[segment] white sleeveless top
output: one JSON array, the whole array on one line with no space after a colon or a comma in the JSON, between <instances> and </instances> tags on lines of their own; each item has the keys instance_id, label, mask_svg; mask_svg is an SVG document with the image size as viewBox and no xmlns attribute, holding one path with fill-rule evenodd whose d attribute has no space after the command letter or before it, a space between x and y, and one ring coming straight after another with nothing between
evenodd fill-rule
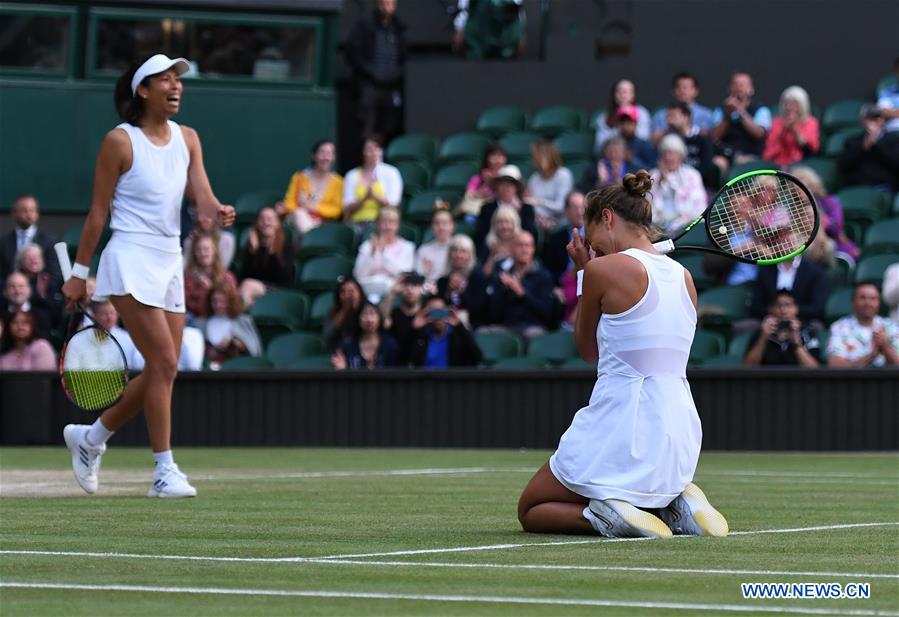
<instances>
[{"instance_id":1,"label":"white sleeveless top","mask_svg":"<svg viewBox=\"0 0 899 617\"><path fill-rule=\"evenodd\" d=\"M190 157L181 127L177 123L168 120L171 137L167 145L159 146L152 143L139 127L124 122L116 127L125 130L130 139L132 148L132 164L130 169L119 177L113 196L110 227L113 231L127 233L130 239L138 243L169 251L173 249L179 251L181 207L186 184Z\"/></svg>"},{"instance_id":2,"label":"white sleeveless top","mask_svg":"<svg viewBox=\"0 0 899 617\"><path fill-rule=\"evenodd\" d=\"M695 330L696 312L686 287L684 267L669 258L634 249L622 252L639 261L647 272L648 285L645 294L632 308L617 314L602 314L596 332L599 350L598 377L587 406L578 411L550 461L550 468L557 479L572 491L591 499L621 499L639 507L655 508L667 506L693 479L700 451L702 430L685 374L687 361Z\"/></svg>"}]
</instances>

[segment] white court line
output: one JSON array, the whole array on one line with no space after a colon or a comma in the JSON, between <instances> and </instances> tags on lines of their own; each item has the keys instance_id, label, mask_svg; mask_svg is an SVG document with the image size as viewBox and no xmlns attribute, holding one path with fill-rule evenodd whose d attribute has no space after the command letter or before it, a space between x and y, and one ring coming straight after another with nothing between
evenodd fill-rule
<instances>
[{"instance_id":1,"label":"white court line","mask_svg":"<svg viewBox=\"0 0 899 617\"><path fill-rule=\"evenodd\" d=\"M767 613L785 613L815 615L843 615L867 617L899 617L899 612L862 609L844 609L812 608L788 606L683 603L675 602L622 601L616 600L464 595L413 594L377 592L363 592L315 590L248 589L204 587L166 587L127 585L99 585L56 583L32 583L12 581L1 581L0 588L80 590L89 591L113 591L179 594L296 597L307 597L341 599L397 600L413 601L571 606L609 607L703 611Z\"/></svg>"}]
</instances>

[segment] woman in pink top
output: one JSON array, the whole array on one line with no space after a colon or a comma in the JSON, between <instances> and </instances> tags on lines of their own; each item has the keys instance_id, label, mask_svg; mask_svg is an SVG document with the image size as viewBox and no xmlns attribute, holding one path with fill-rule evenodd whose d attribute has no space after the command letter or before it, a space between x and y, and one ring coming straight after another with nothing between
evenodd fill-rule
<instances>
[{"instance_id":1,"label":"woman in pink top","mask_svg":"<svg viewBox=\"0 0 899 617\"><path fill-rule=\"evenodd\" d=\"M56 358L54 350L48 341L36 337L36 324L33 314L21 311L17 311L12 314L3 326L2 338L0 338L0 370L19 370L52 371L56 369Z\"/></svg>"},{"instance_id":2,"label":"woman in pink top","mask_svg":"<svg viewBox=\"0 0 899 617\"><path fill-rule=\"evenodd\" d=\"M819 125L817 119L810 115L810 105L808 95L804 89L798 86L791 86L782 93L780 100L780 115L773 119L771 129L767 137L763 154L763 158L784 167L795 163L818 152L820 145Z\"/></svg>"}]
</instances>

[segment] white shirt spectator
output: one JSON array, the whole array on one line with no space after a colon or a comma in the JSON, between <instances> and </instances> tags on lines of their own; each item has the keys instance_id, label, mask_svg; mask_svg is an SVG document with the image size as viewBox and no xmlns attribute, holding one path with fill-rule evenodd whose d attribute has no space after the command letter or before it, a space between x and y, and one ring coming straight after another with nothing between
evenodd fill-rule
<instances>
[{"instance_id":1,"label":"white shirt spectator","mask_svg":"<svg viewBox=\"0 0 899 617\"><path fill-rule=\"evenodd\" d=\"M802 258L800 254L790 261L781 262L777 264L777 276L776 289L784 289L791 290L795 281L796 274Z\"/></svg>"},{"instance_id":2,"label":"white shirt spectator","mask_svg":"<svg viewBox=\"0 0 899 617\"><path fill-rule=\"evenodd\" d=\"M538 172L533 172L528 181L527 186L529 193L537 199L538 203L535 207L537 215L552 220L557 224L563 222L565 199L573 189L574 181L571 171L566 167L560 167L551 177L545 178Z\"/></svg>"},{"instance_id":3,"label":"white shirt spectator","mask_svg":"<svg viewBox=\"0 0 899 617\"><path fill-rule=\"evenodd\" d=\"M899 109L899 84L886 88L880 91L878 95L877 108L881 110L892 110ZM887 132L899 131L899 117L888 119L883 129Z\"/></svg>"},{"instance_id":4,"label":"white shirt spectator","mask_svg":"<svg viewBox=\"0 0 899 617\"><path fill-rule=\"evenodd\" d=\"M400 274L412 271L414 267L415 245L411 242L402 238L398 238L389 245L373 250L371 240L366 240L360 247L355 264L353 273L369 300L376 304L386 294L396 281Z\"/></svg>"},{"instance_id":5,"label":"white shirt spectator","mask_svg":"<svg viewBox=\"0 0 899 617\"><path fill-rule=\"evenodd\" d=\"M425 277L427 283L436 285L437 280L446 274L448 270L448 259L450 242L442 243L434 240L420 246L417 250L415 256L415 265L414 270Z\"/></svg>"},{"instance_id":6,"label":"white shirt spectator","mask_svg":"<svg viewBox=\"0 0 899 617\"><path fill-rule=\"evenodd\" d=\"M403 190L403 181L399 170L390 164L379 162L375 167L374 172L375 178L380 182L384 189L386 199L391 206L398 206L401 202ZM344 191L343 200L344 204L352 203L357 200L356 187L360 178L361 168L357 167L347 173L344 180Z\"/></svg>"},{"instance_id":7,"label":"white shirt spectator","mask_svg":"<svg viewBox=\"0 0 899 617\"><path fill-rule=\"evenodd\" d=\"M185 327L182 336L182 344L178 364L178 371L197 371L202 369L203 361L205 354L205 342L203 332L195 327ZM116 326L111 332L125 351L125 345L120 337L119 330L126 337L131 349L125 353L129 369L142 372L145 364L144 359L131 340L127 332Z\"/></svg>"},{"instance_id":8,"label":"white shirt spectator","mask_svg":"<svg viewBox=\"0 0 899 617\"><path fill-rule=\"evenodd\" d=\"M854 315L851 315L840 319L831 325L827 351L828 357L838 356L851 361L857 360L867 355L873 351L872 340L873 332L882 327L889 343L899 354L899 324L891 319L875 316L870 327L862 326ZM887 362L883 354L879 354L871 363L871 366L882 366Z\"/></svg>"}]
</instances>

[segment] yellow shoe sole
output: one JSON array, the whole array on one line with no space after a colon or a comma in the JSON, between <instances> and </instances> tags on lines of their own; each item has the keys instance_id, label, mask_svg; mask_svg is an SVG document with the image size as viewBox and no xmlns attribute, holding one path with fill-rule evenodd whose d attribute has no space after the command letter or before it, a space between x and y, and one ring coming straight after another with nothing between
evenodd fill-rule
<instances>
[{"instance_id":1,"label":"yellow shoe sole","mask_svg":"<svg viewBox=\"0 0 899 617\"><path fill-rule=\"evenodd\" d=\"M689 483L681 495L691 510L693 518L698 526L703 531L702 535L716 537L726 537L729 532L729 526L727 520L710 504L703 491L695 484Z\"/></svg>"}]
</instances>

